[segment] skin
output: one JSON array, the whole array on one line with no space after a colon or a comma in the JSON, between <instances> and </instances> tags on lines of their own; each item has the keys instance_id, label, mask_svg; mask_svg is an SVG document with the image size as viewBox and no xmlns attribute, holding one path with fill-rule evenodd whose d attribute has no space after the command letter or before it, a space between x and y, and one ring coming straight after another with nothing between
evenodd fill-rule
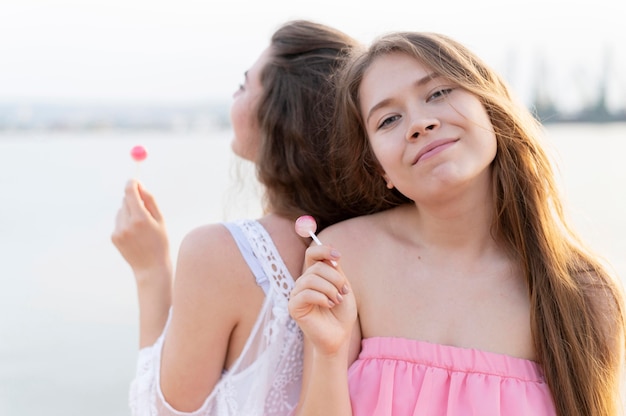
<instances>
[{"instance_id":1,"label":"skin","mask_svg":"<svg viewBox=\"0 0 626 416\"><path fill-rule=\"evenodd\" d=\"M377 58L367 71L360 87L361 110L372 149L383 170L382 174L389 187L395 187L415 202L372 215L351 219L325 229L319 236L327 247L310 247L307 251L304 274L297 281L290 300L290 311L306 336L304 385L299 414L351 414L347 383L347 368L357 358L362 337L392 336L493 352L531 360L536 359L530 328L528 295L522 274L511 257L491 235L491 163L496 153L496 139L486 111L475 96L440 77L434 77L429 68L418 61L403 54L393 53ZM328 261L339 257L338 266L333 268ZM337 293L342 293L341 302L337 302Z\"/></svg>"},{"instance_id":2,"label":"skin","mask_svg":"<svg viewBox=\"0 0 626 416\"><path fill-rule=\"evenodd\" d=\"M130 180L126 186L122 205L118 211L112 241L132 269L136 282L140 316L139 323L139 346L143 347L153 344L162 331L167 319L168 311L171 304L171 281L173 270L169 250L169 245L165 222L161 213L152 195L135 180Z\"/></svg>"},{"instance_id":3,"label":"skin","mask_svg":"<svg viewBox=\"0 0 626 416\"><path fill-rule=\"evenodd\" d=\"M201 226L190 232L182 241L178 254L175 276L173 280L165 223L151 195L132 179L127 185L124 200L117 217L112 241L132 268L136 278L140 310L140 347L152 345L161 334L167 318L170 304L172 308L171 321L164 341L161 366L161 388L167 402L176 410L189 412L199 408L217 383L224 369L228 370L239 356L252 329L265 297L263 291L257 284L229 231L220 224ZM254 160L258 149L260 135L255 113L261 91L260 72L268 60L269 50L265 50L246 73L245 82L234 95L231 114L234 136L231 146L235 153L245 159ZM292 220L270 213L258 220L269 233L291 274L298 277L304 260L305 240L295 233Z\"/></svg>"},{"instance_id":4,"label":"skin","mask_svg":"<svg viewBox=\"0 0 626 416\"><path fill-rule=\"evenodd\" d=\"M231 147L234 153L245 159L253 161L258 150L258 146L260 139L260 132L257 118L254 116L262 90L260 75L262 70L269 58L270 51L268 47L260 55L250 68L245 73L244 82L233 95L234 100L230 112L230 116L234 135Z\"/></svg>"}]
</instances>

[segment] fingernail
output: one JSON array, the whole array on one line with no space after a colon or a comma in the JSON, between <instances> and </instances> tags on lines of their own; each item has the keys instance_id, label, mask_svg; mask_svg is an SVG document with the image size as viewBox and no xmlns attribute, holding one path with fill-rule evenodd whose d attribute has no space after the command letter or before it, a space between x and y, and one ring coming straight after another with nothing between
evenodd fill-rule
<instances>
[{"instance_id":1,"label":"fingernail","mask_svg":"<svg viewBox=\"0 0 626 416\"><path fill-rule=\"evenodd\" d=\"M338 303L341 303L343 300L343 298L340 293L337 293L336 300L337 298Z\"/></svg>"},{"instance_id":2,"label":"fingernail","mask_svg":"<svg viewBox=\"0 0 626 416\"><path fill-rule=\"evenodd\" d=\"M343 294L347 294L349 293L349 289L347 285L345 284L344 284L341 290L341 291Z\"/></svg>"},{"instance_id":3,"label":"fingernail","mask_svg":"<svg viewBox=\"0 0 626 416\"><path fill-rule=\"evenodd\" d=\"M329 298L328 303L330 307L334 307L335 305L335 303L331 300Z\"/></svg>"},{"instance_id":4,"label":"fingernail","mask_svg":"<svg viewBox=\"0 0 626 416\"><path fill-rule=\"evenodd\" d=\"M340 252L334 249L333 248L330 252L331 257L336 259L340 258L341 255Z\"/></svg>"}]
</instances>

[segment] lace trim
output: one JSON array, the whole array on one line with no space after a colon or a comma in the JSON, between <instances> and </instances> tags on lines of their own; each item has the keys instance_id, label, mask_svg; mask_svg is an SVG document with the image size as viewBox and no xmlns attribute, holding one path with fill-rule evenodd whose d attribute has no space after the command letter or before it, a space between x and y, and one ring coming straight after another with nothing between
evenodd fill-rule
<instances>
[{"instance_id":1,"label":"lace trim","mask_svg":"<svg viewBox=\"0 0 626 416\"><path fill-rule=\"evenodd\" d=\"M254 252L258 257L264 269L272 284L273 289L279 293L287 302L295 283L293 278L289 273L287 268L279 254L270 236L260 223L256 221L246 220L236 222L243 230L252 246Z\"/></svg>"},{"instance_id":2,"label":"lace trim","mask_svg":"<svg viewBox=\"0 0 626 416\"><path fill-rule=\"evenodd\" d=\"M154 345L140 350L135 378L132 382L129 394L129 404L132 416L240 416L286 416L293 412L297 403L301 387L303 352L303 335L288 313L288 298L294 282L270 237L259 223L247 220L235 222L243 231L270 282L270 289L253 329L241 355L231 369L223 374L212 393L208 396L201 408L193 412L180 412L174 409L166 402L160 389L160 365L163 340L169 324L169 317L163 332Z\"/></svg>"},{"instance_id":3,"label":"lace trim","mask_svg":"<svg viewBox=\"0 0 626 416\"><path fill-rule=\"evenodd\" d=\"M282 343L282 348L280 354L280 363L265 402L265 415L285 415L292 411L297 403L302 375L303 349L303 335L296 323L290 316L288 310L288 300L295 283L267 231L257 221L241 221L239 224L242 228L260 261L271 283L271 287L276 295L269 324L263 329L263 335L268 345L275 343ZM294 386L297 387L296 396L296 401L294 401Z\"/></svg>"}]
</instances>

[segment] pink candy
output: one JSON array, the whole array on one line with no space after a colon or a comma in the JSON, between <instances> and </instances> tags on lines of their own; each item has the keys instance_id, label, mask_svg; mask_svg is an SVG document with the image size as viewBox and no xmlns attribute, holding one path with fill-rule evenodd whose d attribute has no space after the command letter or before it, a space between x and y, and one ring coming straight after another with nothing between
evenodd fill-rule
<instances>
[{"instance_id":1,"label":"pink candy","mask_svg":"<svg viewBox=\"0 0 626 416\"><path fill-rule=\"evenodd\" d=\"M137 145L132 148L130 153L132 158L137 162L140 162L147 158L147 153L146 149L142 146L141 145Z\"/></svg>"},{"instance_id":2,"label":"pink candy","mask_svg":"<svg viewBox=\"0 0 626 416\"><path fill-rule=\"evenodd\" d=\"M315 234L317 227L316 221L312 216L308 215L298 217L295 223L295 230L298 235L302 237L311 237L316 244L321 246L323 244L321 242ZM333 266L337 266L337 262L333 260L330 261Z\"/></svg>"},{"instance_id":3,"label":"pink candy","mask_svg":"<svg viewBox=\"0 0 626 416\"><path fill-rule=\"evenodd\" d=\"M312 237L317 228L316 220L310 215L305 215L298 218L295 223L295 229L296 233L302 237Z\"/></svg>"}]
</instances>

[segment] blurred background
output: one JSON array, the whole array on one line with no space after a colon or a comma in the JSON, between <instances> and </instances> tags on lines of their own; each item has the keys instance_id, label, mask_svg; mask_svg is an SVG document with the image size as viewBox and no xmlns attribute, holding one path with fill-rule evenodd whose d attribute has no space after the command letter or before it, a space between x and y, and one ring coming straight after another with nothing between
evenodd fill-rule
<instances>
[{"instance_id":1,"label":"blurred background","mask_svg":"<svg viewBox=\"0 0 626 416\"><path fill-rule=\"evenodd\" d=\"M420 2L401 0L392 3L319 0L314 4L297 0L272 0L261 2L238 0L216 3L199 0L1 0L0 5L0 101L1 109L0 128L49 127L57 128L126 126L175 127L228 121L225 113L232 93L243 78L243 73L266 45L273 31L286 20L297 18L311 19L332 25L365 42L382 33L393 30L437 31L453 36L471 48L502 73L528 105L537 104L553 118L573 118L584 112L597 112L596 117L609 117L601 112L624 114L626 103L626 49L621 44L626 37L626 28L616 2L607 0L585 3L556 0L499 1L493 0Z\"/></svg>"},{"instance_id":2,"label":"blurred background","mask_svg":"<svg viewBox=\"0 0 626 416\"><path fill-rule=\"evenodd\" d=\"M504 75L519 96L545 122L548 144L554 151L569 212L578 230L622 280L626 279L626 197L623 186L626 177L626 47L626 26L614 0L598 0L587 5L557 0L498 1L492 0L423 2L400 0L394 2L273 0L214 2L189 0L0 0L0 313L0 415L130 415L127 404L128 386L133 376L138 342L136 292L132 274L109 240L126 181L135 175L154 193L166 218L174 257L181 239L193 226L260 213L258 194L250 166L231 155L229 109L231 96L277 27L289 19L304 18L332 25L365 42L393 30L437 31L451 36L470 47ZM149 157L139 165L130 158L130 148L138 143L146 147Z\"/></svg>"}]
</instances>

